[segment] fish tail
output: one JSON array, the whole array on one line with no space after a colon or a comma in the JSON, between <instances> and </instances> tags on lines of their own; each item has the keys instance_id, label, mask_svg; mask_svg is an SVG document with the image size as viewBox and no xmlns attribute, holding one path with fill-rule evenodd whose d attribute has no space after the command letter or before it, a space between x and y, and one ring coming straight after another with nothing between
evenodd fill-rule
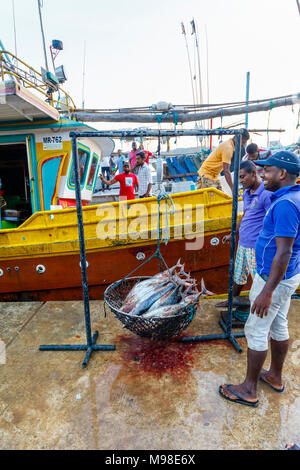
<instances>
[{"instance_id":1,"label":"fish tail","mask_svg":"<svg viewBox=\"0 0 300 470\"><path fill-rule=\"evenodd\" d=\"M212 292L207 289L206 290L205 284L203 278L201 280L201 290L200 295L203 296L212 296L216 294Z\"/></svg>"}]
</instances>

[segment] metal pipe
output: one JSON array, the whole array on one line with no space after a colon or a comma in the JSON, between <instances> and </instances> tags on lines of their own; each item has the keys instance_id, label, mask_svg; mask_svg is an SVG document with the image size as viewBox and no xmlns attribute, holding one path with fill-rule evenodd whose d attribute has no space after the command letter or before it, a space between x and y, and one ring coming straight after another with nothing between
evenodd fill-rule
<instances>
[{"instance_id":1,"label":"metal pipe","mask_svg":"<svg viewBox=\"0 0 300 470\"><path fill-rule=\"evenodd\" d=\"M248 106L249 100L249 95L250 77L250 72L247 72L246 81L246 106ZM245 116L245 128L248 129L248 113L246 113Z\"/></svg>"},{"instance_id":2,"label":"metal pipe","mask_svg":"<svg viewBox=\"0 0 300 470\"><path fill-rule=\"evenodd\" d=\"M239 174L241 154L241 134L237 134L235 138L234 168L234 181L233 190L232 213L231 240L230 253L229 276L228 300L227 327L227 333L231 336L232 326L232 318L233 296L233 282L235 262L235 253L237 234L237 226L238 204L239 182Z\"/></svg>"},{"instance_id":3,"label":"metal pipe","mask_svg":"<svg viewBox=\"0 0 300 470\"><path fill-rule=\"evenodd\" d=\"M100 137L121 138L144 137L169 137L192 136L205 135L209 136L218 135L237 135L243 131L239 129L221 129L212 129L204 130L206 129L172 130L157 130L153 129L149 130L138 130L110 131L90 131L76 132L74 131L70 132L70 137ZM249 133L254 132L268 132L264 129L253 130L249 129ZM279 130L272 130L272 132L285 132L281 129Z\"/></svg>"},{"instance_id":4,"label":"metal pipe","mask_svg":"<svg viewBox=\"0 0 300 470\"><path fill-rule=\"evenodd\" d=\"M87 345L90 347L92 344L91 327L90 320L89 297L88 287L87 270L84 234L81 194L80 187L79 166L77 150L76 138L75 135L72 139L72 155L75 178L75 185L76 205L78 224L79 241L80 249L80 260L82 279L83 295L85 318Z\"/></svg>"}]
</instances>

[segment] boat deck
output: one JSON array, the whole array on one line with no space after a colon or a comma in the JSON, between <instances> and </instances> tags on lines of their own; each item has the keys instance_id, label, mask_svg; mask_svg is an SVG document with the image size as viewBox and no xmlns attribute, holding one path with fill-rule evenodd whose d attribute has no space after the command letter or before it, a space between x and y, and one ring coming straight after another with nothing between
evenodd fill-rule
<instances>
[{"instance_id":1,"label":"boat deck","mask_svg":"<svg viewBox=\"0 0 300 470\"><path fill-rule=\"evenodd\" d=\"M228 402L218 395L218 386L223 382L237 383L243 379L246 365L246 338L238 339L244 353L237 354L229 342L222 340L191 344L184 344L172 341L157 343L141 338L122 328L121 324L110 312L105 319L102 301L90 301L93 331L99 329L98 344L116 344L116 351L94 352L87 368L81 369L84 352L42 352L38 350L40 344L85 344L85 331L82 301L64 302L0 303L0 337L6 343L6 364L0 364L0 421L1 449L83 449L124 450L147 449L151 450L194 449L283 449L286 443L300 440L299 426L300 416L300 347L299 300L293 300L289 315L291 342L284 373L286 391L278 395L261 383L258 396L260 401L258 408L251 408ZM219 312L215 306L216 300L202 300L202 308L183 335L219 333Z\"/></svg>"}]
</instances>

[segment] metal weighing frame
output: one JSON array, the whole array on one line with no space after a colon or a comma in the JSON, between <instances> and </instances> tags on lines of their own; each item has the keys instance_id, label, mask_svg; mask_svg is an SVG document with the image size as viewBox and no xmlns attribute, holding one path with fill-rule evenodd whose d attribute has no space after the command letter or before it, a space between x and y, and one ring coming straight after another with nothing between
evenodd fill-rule
<instances>
[{"instance_id":1,"label":"metal weighing frame","mask_svg":"<svg viewBox=\"0 0 300 470\"><path fill-rule=\"evenodd\" d=\"M238 353L243 352L235 338L244 337L244 332L232 332L233 285L233 281L235 258L235 251L237 235L238 198L239 188L239 173L241 154L241 145L242 129L213 129L209 130L199 129L196 130L143 130L121 131L94 131L72 132L69 133L72 143L72 154L75 176L75 185L76 203L80 250L80 261L82 277L82 283L84 306L86 337L86 344L82 345L42 345L38 348L42 351L52 351L73 350L71 351L86 350L86 355L81 366L86 367L93 352L98 351L116 350L116 345L97 345L96 342L98 335L98 331L95 331L92 337L91 328L87 271L85 245L79 173L79 162L77 152L77 138L92 137L125 138L150 137L157 137L160 144L160 137L203 136L218 136L227 135L236 137L234 160L234 185L232 209L231 241L230 250L229 279L227 320L225 324L221 319L219 323L224 332L223 334L214 334L181 338L183 342L193 342L226 339L230 341Z\"/></svg>"}]
</instances>

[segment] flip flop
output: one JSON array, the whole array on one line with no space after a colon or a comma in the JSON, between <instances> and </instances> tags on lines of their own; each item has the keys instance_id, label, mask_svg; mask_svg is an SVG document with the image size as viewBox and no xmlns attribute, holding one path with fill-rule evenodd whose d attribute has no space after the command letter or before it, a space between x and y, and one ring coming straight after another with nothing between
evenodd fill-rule
<instances>
[{"instance_id":1,"label":"flip flop","mask_svg":"<svg viewBox=\"0 0 300 470\"><path fill-rule=\"evenodd\" d=\"M220 384L219 391L220 395L222 396L229 401L241 404L252 407L257 407L259 402L258 400L254 402L250 402L246 400L245 400L229 387L233 384L228 384L226 387L226 389L230 391L231 393L237 397L237 399L232 399L228 397L222 393L222 388Z\"/></svg>"},{"instance_id":2,"label":"flip flop","mask_svg":"<svg viewBox=\"0 0 300 470\"><path fill-rule=\"evenodd\" d=\"M290 447L288 447L288 443L285 447L285 450L300 450L300 447L296 444L294 444Z\"/></svg>"},{"instance_id":3,"label":"flip flop","mask_svg":"<svg viewBox=\"0 0 300 470\"><path fill-rule=\"evenodd\" d=\"M265 380L264 380L262 376L259 376L259 380L268 386L273 390L278 393L282 393L285 389L285 388L283 385L282 389L277 389L274 387L269 383Z\"/></svg>"}]
</instances>

